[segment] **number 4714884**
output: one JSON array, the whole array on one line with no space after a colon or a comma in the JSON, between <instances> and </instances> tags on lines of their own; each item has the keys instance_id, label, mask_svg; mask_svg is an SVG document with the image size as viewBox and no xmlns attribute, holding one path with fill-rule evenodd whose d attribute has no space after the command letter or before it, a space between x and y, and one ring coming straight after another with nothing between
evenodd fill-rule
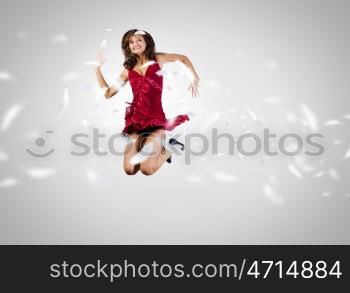
<instances>
[{"instance_id":1,"label":"number 4714884","mask_svg":"<svg viewBox=\"0 0 350 293\"><path fill-rule=\"evenodd\" d=\"M292 276L295 278L301 277L306 279L314 277L322 279L328 276L335 276L339 279L342 274L340 270L340 261L336 261L328 272L327 267L327 263L324 261L318 261L314 264L313 262L309 261L305 261L301 262L293 261L285 272L283 272L283 262L281 261L273 262L275 261L261 261L261 264L266 264L267 266L266 270L262 277L263 278L267 278L273 266L277 267L279 279L285 276ZM251 275L258 279L261 274L259 271L259 262L255 260L248 270L247 275Z\"/></svg>"}]
</instances>

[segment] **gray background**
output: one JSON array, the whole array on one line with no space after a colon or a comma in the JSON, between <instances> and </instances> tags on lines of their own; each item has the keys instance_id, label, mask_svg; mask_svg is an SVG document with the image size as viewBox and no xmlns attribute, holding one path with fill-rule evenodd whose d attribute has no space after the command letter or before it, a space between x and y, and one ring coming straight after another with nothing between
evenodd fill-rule
<instances>
[{"instance_id":1,"label":"gray background","mask_svg":"<svg viewBox=\"0 0 350 293\"><path fill-rule=\"evenodd\" d=\"M96 1L15 1L1 1L0 114L0 244L350 244L349 221L350 190L349 185L349 158L344 158L349 146L350 41L349 1ZM126 176L122 169L122 158L112 155L98 156L93 153L83 157L71 156L70 135L79 132L91 133L91 127L97 127L108 136L122 131L125 101L131 101L130 87L126 86L112 101L101 98L92 67L83 63L93 60L103 40L107 42L105 53L107 61L103 68L107 81L112 82L120 71L123 60L120 45L122 34L133 27L151 32L159 51L188 55L201 77L200 97L194 100L186 89L188 81L182 74L166 77L163 99L167 117L186 112L191 114L191 121L177 128L171 135L199 132L209 135L212 128L237 136L249 130L259 134L264 127L280 136L287 132L295 132L302 136L315 131L322 133L326 152L320 157L299 156L295 157L258 155L253 157L229 156L225 140L220 141L220 156L209 154L192 158L191 164L185 165L184 156L175 156L172 165L165 164L155 176ZM50 157L40 159L29 156L25 148L41 153L51 148L56 150ZM69 105L58 118L65 88L69 94ZM43 137L47 144L40 148L33 143L37 137ZM178 64L167 64L166 71L178 72ZM191 147L201 147L194 140Z\"/></svg>"}]
</instances>

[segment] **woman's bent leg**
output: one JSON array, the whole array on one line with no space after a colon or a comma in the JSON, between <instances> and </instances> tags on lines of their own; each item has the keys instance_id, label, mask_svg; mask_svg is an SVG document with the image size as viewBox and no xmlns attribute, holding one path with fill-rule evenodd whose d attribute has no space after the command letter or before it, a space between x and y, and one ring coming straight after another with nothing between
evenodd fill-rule
<instances>
[{"instance_id":1,"label":"woman's bent leg","mask_svg":"<svg viewBox=\"0 0 350 293\"><path fill-rule=\"evenodd\" d=\"M135 132L128 135L130 141L129 142L126 146L124 152L124 160L123 164L125 173L128 175L135 175L140 169L140 164L131 164L130 162L133 157L140 151L141 147L141 142L142 140L140 136Z\"/></svg>"},{"instance_id":2,"label":"woman's bent leg","mask_svg":"<svg viewBox=\"0 0 350 293\"><path fill-rule=\"evenodd\" d=\"M147 157L147 159L140 163L140 168L141 172L145 175L153 175L163 164L171 155L171 153L163 147L162 142L162 136L165 134L165 130L161 129L157 129L149 134L146 139L144 145L146 146L150 146L149 149L152 149L152 154Z\"/></svg>"}]
</instances>

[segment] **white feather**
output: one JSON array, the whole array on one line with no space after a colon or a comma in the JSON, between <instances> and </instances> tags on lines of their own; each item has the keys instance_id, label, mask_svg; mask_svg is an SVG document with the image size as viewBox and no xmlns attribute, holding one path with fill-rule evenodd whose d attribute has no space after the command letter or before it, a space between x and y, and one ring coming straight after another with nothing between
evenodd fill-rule
<instances>
[{"instance_id":1,"label":"white feather","mask_svg":"<svg viewBox=\"0 0 350 293\"><path fill-rule=\"evenodd\" d=\"M324 123L325 125L326 126L342 125L343 124L339 121L335 119L331 120L329 120Z\"/></svg>"},{"instance_id":2,"label":"white feather","mask_svg":"<svg viewBox=\"0 0 350 293\"><path fill-rule=\"evenodd\" d=\"M267 199L271 202L278 205L281 205L285 203L285 200L283 199L281 195L277 194L275 190L268 184L264 184L263 189L264 194Z\"/></svg>"},{"instance_id":3,"label":"white feather","mask_svg":"<svg viewBox=\"0 0 350 293\"><path fill-rule=\"evenodd\" d=\"M302 103L301 106L302 111L305 117L307 122L307 126L309 126L311 130L315 132L316 131L318 130L318 122L315 114L314 113L306 104Z\"/></svg>"},{"instance_id":4,"label":"white feather","mask_svg":"<svg viewBox=\"0 0 350 293\"><path fill-rule=\"evenodd\" d=\"M12 75L9 73L4 71L0 71L0 80L10 80L12 79Z\"/></svg>"},{"instance_id":5,"label":"white feather","mask_svg":"<svg viewBox=\"0 0 350 293\"><path fill-rule=\"evenodd\" d=\"M15 104L7 110L3 118L1 128L4 132L7 128L11 127L10 126L21 111L23 107L23 105L19 104Z\"/></svg>"},{"instance_id":6,"label":"white feather","mask_svg":"<svg viewBox=\"0 0 350 293\"><path fill-rule=\"evenodd\" d=\"M303 178L303 175L296 169L294 165L290 164L288 164L288 168L293 175L299 178Z\"/></svg>"},{"instance_id":7,"label":"white feather","mask_svg":"<svg viewBox=\"0 0 350 293\"><path fill-rule=\"evenodd\" d=\"M33 169L28 169L26 172L30 177L40 179L46 178L51 176L55 174L56 172L56 170L51 168L31 168Z\"/></svg>"},{"instance_id":8,"label":"white feather","mask_svg":"<svg viewBox=\"0 0 350 293\"><path fill-rule=\"evenodd\" d=\"M217 181L226 182L236 182L238 181L238 177L234 175L221 172L215 171L211 173L213 174L212 175Z\"/></svg>"},{"instance_id":9,"label":"white feather","mask_svg":"<svg viewBox=\"0 0 350 293\"><path fill-rule=\"evenodd\" d=\"M17 181L15 178L6 178L0 181L0 188L3 188L12 186L17 185L18 182Z\"/></svg>"},{"instance_id":10,"label":"white feather","mask_svg":"<svg viewBox=\"0 0 350 293\"><path fill-rule=\"evenodd\" d=\"M63 112L68 108L70 100L69 93L67 88L64 89L64 94L62 99L61 108L58 115L58 118L60 118Z\"/></svg>"},{"instance_id":11,"label":"white feather","mask_svg":"<svg viewBox=\"0 0 350 293\"><path fill-rule=\"evenodd\" d=\"M107 46L107 42L108 41L104 40L102 41L100 46L101 50L105 49Z\"/></svg>"}]
</instances>

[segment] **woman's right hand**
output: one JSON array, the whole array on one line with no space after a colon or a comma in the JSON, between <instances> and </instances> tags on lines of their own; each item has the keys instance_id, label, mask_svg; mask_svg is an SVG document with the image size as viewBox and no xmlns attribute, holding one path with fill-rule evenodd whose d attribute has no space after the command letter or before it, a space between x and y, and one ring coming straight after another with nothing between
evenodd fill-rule
<instances>
[{"instance_id":1,"label":"woman's right hand","mask_svg":"<svg viewBox=\"0 0 350 293\"><path fill-rule=\"evenodd\" d=\"M102 65L106 60L104 58L102 51L101 51L97 54L96 61L96 69L100 69Z\"/></svg>"}]
</instances>

